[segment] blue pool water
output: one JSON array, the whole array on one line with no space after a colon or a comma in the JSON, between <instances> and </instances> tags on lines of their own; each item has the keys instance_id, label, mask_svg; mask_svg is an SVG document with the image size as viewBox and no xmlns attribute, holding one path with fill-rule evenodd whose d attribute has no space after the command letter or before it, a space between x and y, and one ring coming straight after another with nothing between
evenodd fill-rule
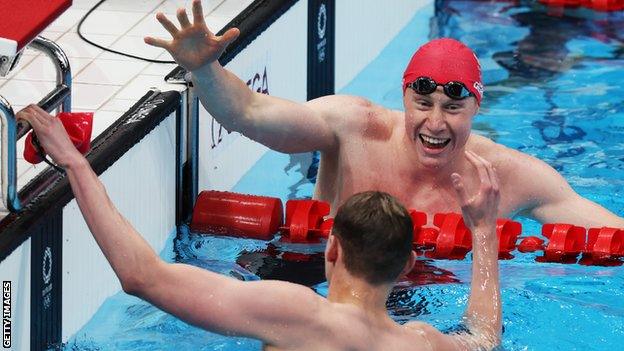
<instances>
[{"instance_id":1,"label":"blue pool water","mask_svg":"<svg viewBox=\"0 0 624 351\"><path fill-rule=\"evenodd\" d=\"M475 132L489 137L498 142L541 158L561 172L577 192L624 216L624 48L624 14L597 14L582 10L563 17L547 16L543 7L526 2L516 6L506 2L436 1L436 15L431 19L427 11L420 12L364 71L339 93L360 95L391 108L402 109L399 84L404 66L415 49L432 37L448 36L462 40L476 51L481 61L486 92L481 111L474 123ZM619 350L624 336L624 268L535 263L535 255L515 253L515 259L500 262L504 313L503 350ZM106 301L96 315L67 345L67 349L94 350L260 350L260 343L252 340L221 337L189 326L138 299L120 293ZM287 245L274 242L195 235L182 228L176 242L176 260L193 264L246 280L278 278L304 283L324 294L328 290L322 274L322 245ZM387 302L390 312L397 321L420 320L449 331L458 325L467 300L471 262L467 261L420 260L416 283L402 283ZM272 152L265 155L233 191L277 196L283 199L311 196L313 185L307 178L312 154L286 155ZM539 234L540 224L520 218L526 234ZM305 253L306 260L288 260L283 252ZM423 31L423 23L430 24L430 32Z\"/></svg>"}]
</instances>

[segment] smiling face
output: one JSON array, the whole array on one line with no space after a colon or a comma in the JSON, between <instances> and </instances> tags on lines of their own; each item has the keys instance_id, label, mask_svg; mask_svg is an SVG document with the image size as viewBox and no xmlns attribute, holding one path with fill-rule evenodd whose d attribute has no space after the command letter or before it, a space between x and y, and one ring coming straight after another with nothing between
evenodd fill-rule
<instances>
[{"instance_id":1,"label":"smiling face","mask_svg":"<svg viewBox=\"0 0 624 351\"><path fill-rule=\"evenodd\" d=\"M432 94L424 95L417 94L411 89L406 89L404 94L405 122L406 134L418 160L421 165L427 168L441 168L463 153L464 148L470 135L473 116L478 112L478 105L474 97L470 97L460 100L455 100L444 94L442 86L438 86L437 90Z\"/></svg>"}]
</instances>

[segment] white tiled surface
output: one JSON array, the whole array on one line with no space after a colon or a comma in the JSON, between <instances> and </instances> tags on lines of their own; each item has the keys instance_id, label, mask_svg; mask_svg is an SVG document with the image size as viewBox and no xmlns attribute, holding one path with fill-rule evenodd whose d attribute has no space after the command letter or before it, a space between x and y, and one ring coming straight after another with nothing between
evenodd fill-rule
<instances>
[{"instance_id":1,"label":"white tiled surface","mask_svg":"<svg viewBox=\"0 0 624 351\"><path fill-rule=\"evenodd\" d=\"M93 132L93 139L126 111L153 86L162 90L180 89L180 86L167 85L162 79L177 65L151 63L106 52L81 40L76 33L78 22L99 0L74 0L72 6L41 34L47 38L55 41L69 57L73 80L72 97L72 109L77 112L95 112ZM164 50L148 46L143 43L143 36L169 37L156 20L155 13L162 12L176 22L175 15L176 8L185 7L190 11L191 0L107 0L83 23L82 30L84 36L101 46L151 59L171 60L171 56ZM37 102L55 86L55 73L51 60L35 51L26 49L17 68L6 77L0 77L0 94L9 101L16 112L28 104ZM254 0L202 0L207 23L213 32L219 30ZM23 138L18 144L18 188L22 187L45 168L45 164L31 165L23 159ZM0 218L3 208L0 204Z\"/></svg>"}]
</instances>

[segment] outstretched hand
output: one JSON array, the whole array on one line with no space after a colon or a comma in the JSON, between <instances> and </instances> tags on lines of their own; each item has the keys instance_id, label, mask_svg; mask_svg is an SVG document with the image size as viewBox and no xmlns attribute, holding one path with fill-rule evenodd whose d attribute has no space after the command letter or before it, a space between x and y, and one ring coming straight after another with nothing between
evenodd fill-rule
<instances>
[{"instance_id":1,"label":"outstretched hand","mask_svg":"<svg viewBox=\"0 0 624 351\"><path fill-rule=\"evenodd\" d=\"M27 122L30 124L37 136L39 142L45 151L53 160L56 164L62 167L67 167L73 161L82 157L82 156L71 141L61 121L57 117L53 116L35 104L31 104L16 114L16 118Z\"/></svg>"},{"instance_id":2,"label":"outstretched hand","mask_svg":"<svg viewBox=\"0 0 624 351\"><path fill-rule=\"evenodd\" d=\"M496 225L498 209L500 198L498 177L494 168L488 161L471 151L466 151L466 157L475 167L479 176L480 184L477 191L468 191L465 187L462 177L456 173L451 174L454 187L458 196L464 221L468 227L472 230L478 227L492 227Z\"/></svg>"},{"instance_id":3,"label":"outstretched hand","mask_svg":"<svg viewBox=\"0 0 624 351\"><path fill-rule=\"evenodd\" d=\"M189 71L195 70L205 65L216 61L220 56L228 45L236 39L241 32L236 28L232 28L227 31L221 36L214 35L208 28L204 20L201 0L194 0L192 5L193 17L193 23L190 22L185 9L182 8L177 10L177 17L180 24L180 29L162 13L158 13L156 18L171 35L172 40L149 37L143 38L146 44L166 49L173 57L177 63Z\"/></svg>"}]
</instances>

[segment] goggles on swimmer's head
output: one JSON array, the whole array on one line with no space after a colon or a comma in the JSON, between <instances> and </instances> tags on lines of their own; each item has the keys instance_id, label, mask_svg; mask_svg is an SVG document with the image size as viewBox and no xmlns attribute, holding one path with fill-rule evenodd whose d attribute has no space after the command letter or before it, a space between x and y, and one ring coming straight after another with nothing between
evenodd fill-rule
<instances>
[{"instance_id":1,"label":"goggles on swimmer's head","mask_svg":"<svg viewBox=\"0 0 624 351\"><path fill-rule=\"evenodd\" d=\"M445 84L439 84L431 78L425 76L421 76L411 83L407 84L407 87L411 88L418 94L423 95L427 95L433 93L437 88L437 86L442 86L445 94L449 97L455 100L461 100L471 96L475 97L474 93L470 92L463 83L456 81L451 81Z\"/></svg>"}]
</instances>

